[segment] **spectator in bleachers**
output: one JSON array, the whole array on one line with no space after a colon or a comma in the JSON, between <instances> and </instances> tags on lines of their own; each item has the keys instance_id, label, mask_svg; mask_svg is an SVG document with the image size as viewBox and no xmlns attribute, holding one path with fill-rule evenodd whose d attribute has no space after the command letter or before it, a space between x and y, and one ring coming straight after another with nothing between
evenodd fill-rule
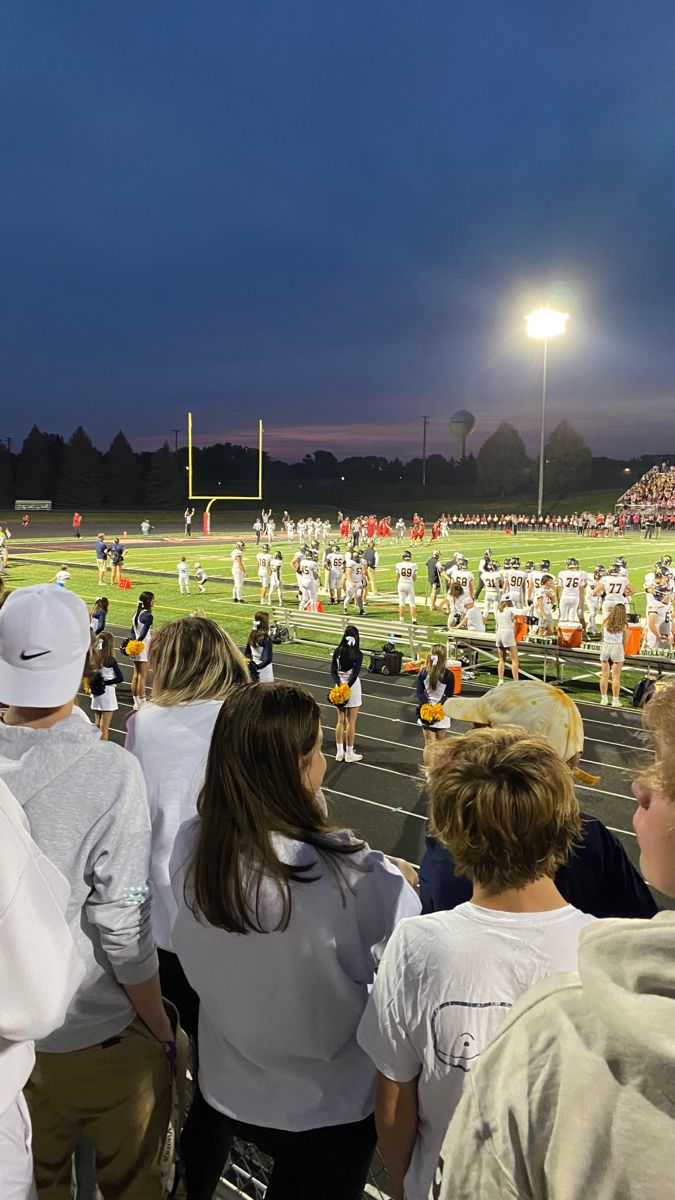
<instances>
[{"instance_id":1,"label":"spectator in bleachers","mask_svg":"<svg viewBox=\"0 0 675 1200\"><path fill-rule=\"evenodd\" d=\"M198 817L181 828L170 867L178 914L171 938L186 974L200 999L198 1088L183 1137L189 1200L211 1200L235 1136L251 1141L275 1160L268 1192L282 1200L360 1200L376 1136L373 1115L374 1068L356 1042L356 1032L383 948L400 918L419 913L419 899L399 871L380 854L330 822L321 790L325 770L319 705L297 685L276 684L237 688L226 698L215 725Z\"/></svg>"},{"instance_id":2,"label":"spectator in bleachers","mask_svg":"<svg viewBox=\"0 0 675 1200\"><path fill-rule=\"evenodd\" d=\"M100 1189L105 1196L124 1196L124 1200L163 1200L161 1157L169 1120L170 1078L167 1056L173 1050L174 1034L161 998L156 951L151 928L149 885L150 819L141 769L131 755L113 743L101 741L96 727L73 712L73 698L79 689L90 643L89 615L84 601L65 589L39 585L12 591L0 611L0 698L9 705L0 724L0 774L24 809L36 845L59 869L72 888L66 919L86 971L59 1030L38 1040L36 1062L25 1092L33 1126L36 1183L41 1196L50 1199L69 1195L72 1153L79 1135L89 1138L96 1148Z\"/></svg>"},{"instance_id":3,"label":"spectator in bleachers","mask_svg":"<svg viewBox=\"0 0 675 1200\"><path fill-rule=\"evenodd\" d=\"M658 910L650 890L630 861L619 839L598 819L581 811L581 837L572 850L567 861L557 869L555 884L570 904L597 917L618 917L651 918ZM448 714L458 720L495 728L517 725L529 733L542 735L573 771L577 771L584 744L584 727L579 709L571 698L559 689L536 681L505 684L503 688L490 690L480 697L454 698L447 702ZM420 869L420 891L424 914L451 908L470 900L472 893L471 880L457 871L452 854L429 833ZM593 782L594 777L586 777L585 783Z\"/></svg>"},{"instance_id":4,"label":"spectator in bleachers","mask_svg":"<svg viewBox=\"0 0 675 1200\"><path fill-rule=\"evenodd\" d=\"M70 1002L85 973L65 917L71 892L66 880L32 840L24 812L5 784L0 781L0 1195L3 1200L36 1200L33 1179L30 1119L22 1091L35 1064L34 1039L48 1036L63 1023Z\"/></svg>"},{"instance_id":5,"label":"spectator in bleachers","mask_svg":"<svg viewBox=\"0 0 675 1200\"><path fill-rule=\"evenodd\" d=\"M588 1196L617 1200L673 1200L675 1189L673 1166L675 1047L675 911L663 911L649 921L602 921L581 934L577 972L543 982L523 997L469 1079L468 1088L445 1137L432 1188L433 1200L502 1200L506 1195L536 1200L587 1200ZM646 706L643 719L656 740L656 763L632 787L638 804L633 821L639 846L641 870L662 893L675 898L675 687L669 686Z\"/></svg>"},{"instance_id":6,"label":"spectator in bleachers","mask_svg":"<svg viewBox=\"0 0 675 1200\"><path fill-rule=\"evenodd\" d=\"M580 818L571 772L543 738L524 736L522 730L514 728L476 730L435 746L429 776L433 828L473 884L472 900L455 909L400 923L387 945L357 1037L377 1068L376 1117L379 1147L389 1174L394 1200L427 1200L449 1115L459 1101L471 1071L517 999L536 982L556 972L575 969L579 932L594 919L566 903L552 879L579 834Z\"/></svg>"},{"instance_id":7,"label":"spectator in bleachers","mask_svg":"<svg viewBox=\"0 0 675 1200\"><path fill-rule=\"evenodd\" d=\"M162 994L176 1005L185 1032L196 1037L198 1001L187 983L171 944L171 928L177 912L169 875L169 862L178 830L183 822L195 816L198 796L202 784L213 728L223 700L233 687L249 681L247 662L226 631L209 618L192 616L169 622L156 632L149 652L153 676L151 702L131 715L127 724L126 748L139 760L145 780L152 824L152 845L150 875L153 893L152 926L158 949Z\"/></svg>"}]
</instances>

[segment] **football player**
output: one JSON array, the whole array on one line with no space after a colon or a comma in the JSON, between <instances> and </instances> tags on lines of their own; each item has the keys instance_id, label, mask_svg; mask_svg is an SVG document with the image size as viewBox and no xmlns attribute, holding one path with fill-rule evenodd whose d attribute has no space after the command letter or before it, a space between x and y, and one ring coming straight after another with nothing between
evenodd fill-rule
<instances>
[{"instance_id":1,"label":"football player","mask_svg":"<svg viewBox=\"0 0 675 1200\"><path fill-rule=\"evenodd\" d=\"M236 542L235 547L231 554L233 586L233 602L240 603L244 603L243 596L243 585L247 572L244 564L243 555L245 548L245 543L242 539Z\"/></svg>"},{"instance_id":2,"label":"football player","mask_svg":"<svg viewBox=\"0 0 675 1200\"><path fill-rule=\"evenodd\" d=\"M411 551L407 550L403 552L401 561L395 567L396 574L399 609L399 621L404 621L405 606L408 606L411 618L411 623L416 624L416 606L415 583L417 576L417 566L412 561Z\"/></svg>"},{"instance_id":3,"label":"football player","mask_svg":"<svg viewBox=\"0 0 675 1200\"><path fill-rule=\"evenodd\" d=\"M256 556L258 567L258 574L261 590L260 599L261 603L267 601L270 583L270 567L271 557L269 544L265 543L259 551Z\"/></svg>"},{"instance_id":4,"label":"football player","mask_svg":"<svg viewBox=\"0 0 675 1200\"><path fill-rule=\"evenodd\" d=\"M578 560L574 557L569 557L565 569L558 575L558 598L559 622L585 622L584 608L587 579L586 573L580 569Z\"/></svg>"}]
</instances>

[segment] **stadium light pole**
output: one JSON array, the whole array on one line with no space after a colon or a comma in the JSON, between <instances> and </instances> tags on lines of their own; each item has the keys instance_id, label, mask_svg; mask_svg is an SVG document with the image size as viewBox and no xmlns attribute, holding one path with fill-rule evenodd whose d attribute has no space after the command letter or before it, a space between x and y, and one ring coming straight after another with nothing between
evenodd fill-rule
<instances>
[{"instance_id":1,"label":"stadium light pole","mask_svg":"<svg viewBox=\"0 0 675 1200\"><path fill-rule=\"evenodd\" d=\"M538 502L537 515L541 514L543 509L544 450L545 442L545 428L547 385L548 344L550 338L561 335L565 333L569 314L548 308L541 308L524 317L527 335L543 341L542 409L541 418L538 494Z\"/></svg>"}]
</instances>

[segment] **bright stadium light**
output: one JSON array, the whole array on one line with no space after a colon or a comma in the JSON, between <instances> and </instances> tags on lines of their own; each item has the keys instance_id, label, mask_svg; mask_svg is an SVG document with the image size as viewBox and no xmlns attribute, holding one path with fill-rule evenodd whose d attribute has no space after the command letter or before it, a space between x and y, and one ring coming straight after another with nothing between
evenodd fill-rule
<instances>
[{"instance_id":1,"label":"bright stadium light","mask_svg":"<svg viewBox=\"0 0 675 1200\"><path fill-rule=\"evenodd\" d=\"M545 307L536 310L524 317L528 336L544 341L543 361L542 406L539 465L538 502L537 514L542 513L543 501L545 427L547 378L548 340L553 337L559 336L565 333L569 314Z\"/></svg>"}]
</instances>

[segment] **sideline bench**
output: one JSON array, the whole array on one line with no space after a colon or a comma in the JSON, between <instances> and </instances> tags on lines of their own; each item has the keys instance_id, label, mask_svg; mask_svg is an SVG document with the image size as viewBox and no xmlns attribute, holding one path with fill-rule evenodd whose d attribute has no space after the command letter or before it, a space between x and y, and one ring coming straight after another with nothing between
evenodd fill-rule
<instances>
[{"instance_id":1,"label":"sideline bench","mask_svg":"<svg viewBox=\"0 0 675 1200\"><path fill-rule=\"evenodd\" d=\"M601 642L585 643L579 648L561 647L556 641L543 638L525 639L517 643L519 656L543 660L543 681L547 680L547 669L551 663L557 684L564 683L564 665L575 664L594 667L599 669ZM498 660L495 633L479 633L467 630L454 630L449 633L449 641L457 646L470 648L493 664ZM626 655L624 666L634 670L653 673L659 678L665 673L675 673L675 654L666 651L649 654ZM572 677L580 680L598 672L591 671Z\"/></svg>"},{"instance_id":2,"label":"sideline bench","mask_svg":"<svg viewBox=\"0 0 675 1200\"><path fill-rule=\"evenodd\" d=\"M274 620L288 628L291 642L299 640L311 641L333 649L341 639L347 625L356 625L361 641L380 643L391 640L401 652L412 660L417 660L421 652L433 643L445 640L445 631L443 627L436 629L391 620L387 621L374 617L344 614L340 605L337 610L321 613L312 613L283 606L273 608ZM314 636L310 638L301 636L311 632Z\"/></svg>"}]
</instances>

